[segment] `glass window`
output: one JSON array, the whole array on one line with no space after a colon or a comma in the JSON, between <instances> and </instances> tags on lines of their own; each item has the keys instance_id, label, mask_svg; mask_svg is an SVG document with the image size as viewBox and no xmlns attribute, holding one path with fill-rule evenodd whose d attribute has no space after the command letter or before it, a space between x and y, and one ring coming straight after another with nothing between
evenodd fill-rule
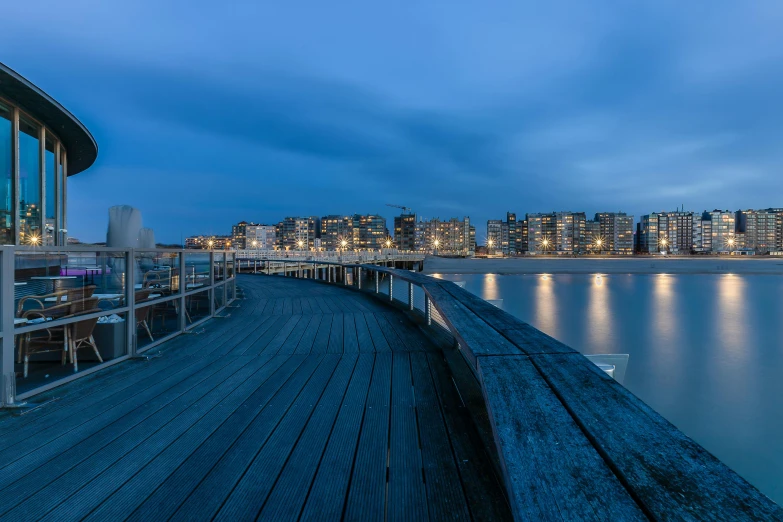
<instances>
[{"instance_id":1,"label":"glass window","mask_svg":"<svg viewBox=\"0 0 783 522\"><path fill-rule=\"evenodd\" d=\"M14 244L15 240L14 235L13 200L12 134L13 130L12 121L12 113L10 107L0 104L0 244Z\"/></svg>"},{"instance_id":2,"label":"glass window","mask_svg":"<svg viewBox=\"0 0 783 522\"><path fill-rule=\"evenodd\" d=\"M19 244L41 245L41 209L39 143L39 127L20 116L19 125L19 185L20 189L19 202L20 223Z\"/></svg>"},{"instance_id":3,"label":"glass window","mask_svg":"<svg viewBox=\"0 0 783 522\"><path fill-rule=\"evenodd\" d=\"M61 143L60 147L59 166L57 170L57 182L58 188L57 195L57 220L59 229L65 229L65 222L64 218L65 206L65 198L66 196L64 188L65 179L67 172L65 165L65 151ZM65 234L61 230L57 230L57 236L59 239L59 245L63 245L66 243Z\"/></svg>"},{"instance_id":4,"label":"glass window","mask_svg":"<svg viewBox=\"0 0 783 522\"><path fill-rule=\"evenodd\" d=\"M55 217L56 213L55 194L56 175L55 168L55 141L47 134L45 145L45 214L44 245L50 246L54 245L55 232Z\"/></svg>"}]
</instances>

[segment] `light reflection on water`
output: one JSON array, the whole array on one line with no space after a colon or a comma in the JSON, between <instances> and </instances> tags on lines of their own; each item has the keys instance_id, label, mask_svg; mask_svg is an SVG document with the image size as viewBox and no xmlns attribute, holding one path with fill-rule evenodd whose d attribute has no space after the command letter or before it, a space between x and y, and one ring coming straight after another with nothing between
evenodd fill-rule
<instances>
[{"instance_id":1,"label":"light reflection on water","mask_svg":"<svg viewBox=\"0 0 783 522\"><path fill-rule=\"evenodd\" d=\"M777 502L783 504L783 298L783 277L771 275L700 274L696 275L561 274L501 275L463 274L440 276L451 281L465 281L465 288L487 299L503 299L503 309L584 353L630 353L624 385Z\"/></svg>"}]
</instances>

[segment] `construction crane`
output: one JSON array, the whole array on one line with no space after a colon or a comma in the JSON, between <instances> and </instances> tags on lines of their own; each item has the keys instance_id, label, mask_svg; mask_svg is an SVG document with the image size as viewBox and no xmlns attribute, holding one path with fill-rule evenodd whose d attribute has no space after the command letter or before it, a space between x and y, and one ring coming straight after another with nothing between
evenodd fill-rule
<instances>
[{"instance_id":1,"label":"construction crane","mask_svg":"<svg viewBox=\"0 0 783 522\"><path fill-rule=\"evenodd\" d=\"M386 206L402 209L403 211L403 213L411 213L411 210L413 210L409 207L399 205L391 204L386 204Z\"/></svg>"}]
</instances>

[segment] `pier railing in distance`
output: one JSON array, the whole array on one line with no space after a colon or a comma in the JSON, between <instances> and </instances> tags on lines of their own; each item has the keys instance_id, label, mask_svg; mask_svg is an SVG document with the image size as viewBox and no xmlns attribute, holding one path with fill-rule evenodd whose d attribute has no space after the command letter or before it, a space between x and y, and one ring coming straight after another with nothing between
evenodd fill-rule
<instances>
[{"instance_id":1,"label":"pier railing in distance","mask_svg":"<svg viewBox=\"0 0 783 522\"><path fill-rule=\"evenodd\" d=\"M41 392L109 366L142 355L149 357L151 349L182 333L199 331L198 326L212 317L221 317L236 296L235 275L235 252L175 249L133 249L69 245L65 247L42 247L12 246L0 247L0 345L2 349L0 403L5 408L19 408L25 400Z\"/></svg>"},{"instance_id":2,"label":"pier railing in distance","mask_svg":"<svg viewBox=\"0 0 783 522\"><path fill-rule=\"evenodd\" d=\"M425 330L452 341L443 352L465 405L469 409L502 478L514 516L520 520L783 520L783 509L589 361L578 352L450 282L409 271L377 266L277 260L275 274L310 278L372 294L408 312Z\"/></svg>"}]
</instances>

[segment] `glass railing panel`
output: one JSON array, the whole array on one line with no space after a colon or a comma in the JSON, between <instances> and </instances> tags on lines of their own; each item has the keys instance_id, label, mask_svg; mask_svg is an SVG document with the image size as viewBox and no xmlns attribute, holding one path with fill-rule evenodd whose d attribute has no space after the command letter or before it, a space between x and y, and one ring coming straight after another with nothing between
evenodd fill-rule
<instances>
[{"instance_id":1,"label":"glass railing panel","mask_svg":"<svg viewBox=\"0 0 783 522\"><path fill-rule=\"evenodd\" d=\"M51 321L44 321L29 331L15 336L17 351L15 358L16 390L17 394L22 394L83 372L128 354L126 319L127 314L123 313L118 314L107 312L100 316L83 319L79 316L101 312L95 309L60 318L69 322L50 326ZM41 310L39 317L44 318L47 311ZM31 318L39 314L29 313Z\"/></svg>"},{"instance_id":2,"label":"glass railing panel","mask_svg":"<svg viewBox=\"0 0 783 522\"><path fill-rule=\"evenodd\" d=\"M211 314L211 306L210 306L212 291L208 289L185 297L186 327L210 316Z\"/></svg>"},{"instance_id":3,"label":"glass railing panel","mask_svg":"<svg viewBox=\"0 0 783 522\"><path fill-rule=\"evenodd\" d=\"M227 303L229 303L235 299L236 295L236 283L237 282L233 281L228 283L226 287L227 299Z\"/></svg>"},{"instance_id":4,"label":"glass railing panel","mask_svg":"<svg viewBox=\"0 0 783 522\"><path fill-rule=\"evenodd\" d=\"M213 264L215 281L223 281L225 278L225 252L215 252Z\"/></svg>"},{"instance_id":5,"label":"glass railing panel","mask_svg":"<svg viewBox=\"0 0 783 522\"><path fill-rule=\"evenodd\" d=\"M224 307L226 303L225 296L225 284L215 287L213 293L214 301L214 307L215 311L217 311Z\"/></svg>"},{"instance_id":6,"label":"glass railing panel","mask_svg":"<svg viewBox=\"0 0 783 522\"><path fill-rule=\"evenodd\" d=\"M181 331L181 297L175 297L164 301L158 299L136 300L134 315L136 323L136 335L137 349L142 349L147 345Z\"/></svg>"},{"instance_id":7,"label":"glass railing panel","mask_svg":"<svg viewBox=\"0 0 783 522\"><path fill-rule=\"evenodd\" d=\"M236 253L232 252L228 252L226 255L226 277L231 278L235 277L236 261Z\"/></svg>"},{"instance_id":8,"label":"glass railing panel","mask_svg":"<svg viewBox=\"0 0 783 522\"><path fill-rule=\"evenodd\" d=\"M185 255L185 273L184 278L186 292L197 290L210 286L210 254L207 252L187 252Z\"/></svg>"},{"instance_id":9,"label":"glass railing panel","mask_svg":"<svg viewBox=\"0 0 783 522\"><path fill-rule=\"evenodd\" d=\"M125 306L126 286L126 252L17 251L15 256L14 293L15 326L19 327L25 325L29 320L26 316L27 312L34 310L43 310L58 306L57 310L48 315L76 312L83 309L98 308L108 310ZM67 310L61 305L69 305L74 310Z\"/></svg>"},{"instance_id":10,"label":"glass railing panel","mask_svg":"<svg viewBox=\"0 0 783 522\"><path fill-rule=\"evenodd\" d=\"M136 300L147 300L162 299L179 293L180 287L180 252L145 251L135 251L135 266L134 289L137 294Z\"/></svg>"}]
</instances>

